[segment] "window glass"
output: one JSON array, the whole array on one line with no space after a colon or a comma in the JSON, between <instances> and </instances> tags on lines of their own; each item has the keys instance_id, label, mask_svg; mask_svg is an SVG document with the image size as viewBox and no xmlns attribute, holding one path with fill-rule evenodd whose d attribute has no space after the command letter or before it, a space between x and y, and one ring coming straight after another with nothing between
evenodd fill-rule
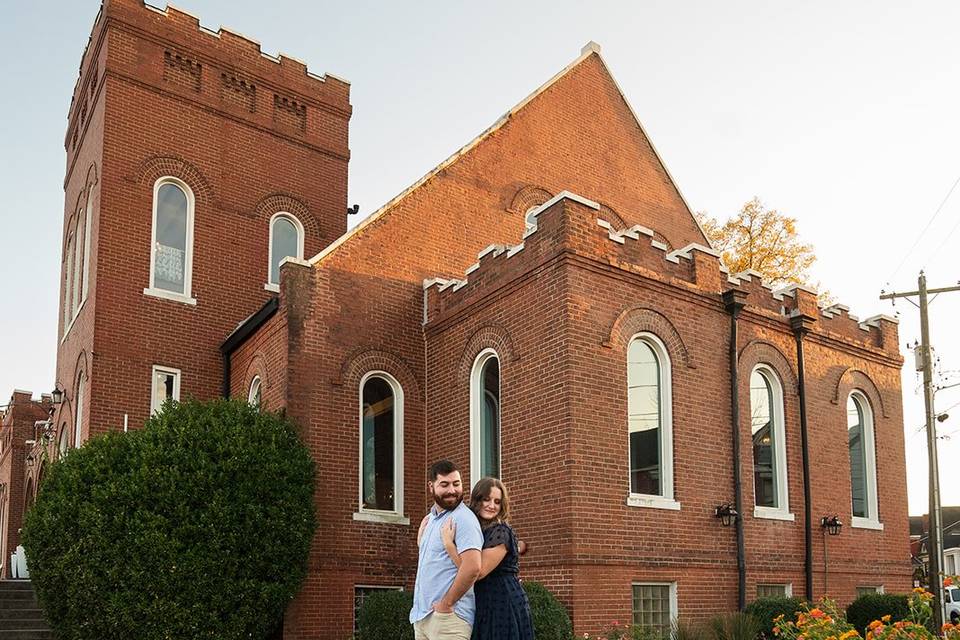
<instances>
[{"instance_id":1,"label":"window glass","mask_svg":"<svg viewBox=\"0 0 960 640\"><path fill-rule=\"evenodd\" d=\"M79 447L81 443L82 429L82 421L84 393L84 381L82 376L78 378L76 390L76 396L75 401L76 409L74 425L75 423L74 446Z\"/></svg>"},{"instance_id":2,"label":"window glass","mask_svg":"<svg viewBox=\"0 0 960 640\"><path fill-rule=\"evenodd\" d=\"M255 376L251 383L248 395L248 402L255 407L260 408L261 404L261 379L259 376Z\"/></svg>"},{"instance_id":3,"label":"window glass","mask_svg":"<svg viewBox=\"0 0 960 640\"><path fill-rule=\"evenodd\" d=\"M73 282L74 262L74 236L72 232L68 235L66 251L65 284L63 302L63 318L64 332L65 334L72 317Z\"/></svg>"},{"instance_id":4,"label":"window glass","mask_svg":"<svg viewBox=\"0 0 960 640\"><path fill-rule=\"evenodd\" d=\"M299 257L300 238L298 229L291 219L285 216L278 216L273 221L271 254L270 277L270 284L279 284L279 270L281 261L287 257Z\"/></svg>"},{"instance_id":5,"label":"window glass","mask_svg":"<svg viewBox=\"0 0 960 640\"><path fill-rule=\"evenodd\" d=\"M630 489L631 493L658 495L662 494L661 475L661 448L660 365L652 348L642 338L631 342L628 351L628 408L630 455Z\"/></svg>"},{"instance_id":6,"label":"window glass","mask_svg":"<svg viewBox=\"0 0 960 640\"><path fill-rule=\"evenodd\" d=\"M487 476L500 477L500 390L499 365L497 357L490 357L484 364L481 376L482 384L483 400L481 436L481 469L480 476Z\"/></svg>"},{"instance_id":7,"label":"window glass","mask_svg":"<svg viewBox=\"0 0 960 640\"><path fill-rule=\"evenodd\" d=\"M641 627L662 637L669 637L672 627L672 620L675 613L671 610L670 585L666 584L633 585L633 624Z\"/></svg>"},{"instance_id":8,"label":"window glass","mask_svg":"<svg viewBox=\"0 0 960 640\"><path fill-rule=\"evenodd\" d=\"M151 412L155 412L159 411L167 400L179 401L179 372L158 367L154 367L153 394L151 408Z\"/></svg>"},{"instance_id":9,"label":"window glass","mask_svg":"<svg viewBox=\"0 0 960 640\"><path fill-rule=\"evenodd\" d=\"M858 399L852 395L847 400L848 433L848 441L850 464L852 503L852 512L855 517L868 517L866 464L866 448L864 440L864 419L863 410Z\"/></svg>"},{"instance_id":10,"label":"window glass","mask_svg":"<svg viewBox=\"0 0 960 640\"><path fill-rule=\"evenodd\" d=\"M61 425L57 450L59 460L63 459L69 451L69 439L67 425L65 422Z\"/></svg>"},{"instance_id":11,"label":"window glass","mask_svg":"<svg viewBox=\"0 0 960 640\"><path fill-rule=\"evenodd\" d=\"M170 183L164 183L157 189L156 216L156 239L153 287L177 293L185 293L185 283L187 240L188 204L186 193L177 185Z\"/></svg>"},{"instance_id":12,"label":"window glass","mask_svg":"<svg viewBox=\"0 0 960 640\"><path fill-rule=\"evenodd\" d=\"M369 509L393 511L395 502L394 469L395 459L394 455L395 403L392 389L387 381L379 377L371 377L365 382L362 392L362 489L363 507Z\"/></svg>"},{"instance_id":13,"label":"window glass","mask_svg":"<svg viewBox=\"0 0 960 640\"><path fill-rule=\"evenodd\" d=\"M773 418L773 407L774 399L772 387L765 375L758 370L753 371L750 380L751 420L756 506L777 507L778 481L776 451L776 430Z\"/></svg>"},{"instance_id":14,"label":"window glass","mask_svg":"<svg viewBox=\"0 0 960 640\"><path fill-rule=\"evenodd\" d=\"M83 272L84 256L83 256L85 224L85 211L81 210L78 217L74 240L73 278L71 318L75 317L79 310L81 299L81 294L84 287L83 280Z\"/></svg>"},{"instance_id":15,"label":"window glass","mask_svg":"<svg viewBox=\"0 0 960 640\"><path fill-rule=\"evenodd\" d=\"M857 596L858 597L865 595L880 593L882 592L881 588L874 586L859 586L856 588Z\"/></svg>"},{"instance_id":16,"label":"window glass","mask_svg":"<svg viewBox=\"0 0 960 640\"><path fill-rule=\"evenodd\" d=\"M780 584L757 584L757 597L760 598L783 597L787 597L787 589L786 585Z\"/></svg>"}]
</instances>

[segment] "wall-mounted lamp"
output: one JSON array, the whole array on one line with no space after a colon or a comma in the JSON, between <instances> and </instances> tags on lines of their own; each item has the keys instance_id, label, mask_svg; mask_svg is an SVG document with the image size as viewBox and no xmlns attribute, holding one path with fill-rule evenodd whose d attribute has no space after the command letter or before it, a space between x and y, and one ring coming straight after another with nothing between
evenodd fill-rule
<instances>
[{"instance_id":1,"label":"wall-mounted lamp","mask_svg":"<svg viewBox=\"0 0 960 640\"><path fill-rule=\"evenodd\" d=\"M63 400L64 394L63 390L56 386L50 395L51 395L52 402L55 406L61 404Z\"/></svg>"},{"instance_id":2,"label":"wall-mounted lamp","mask_svg":"<svg viewBox=\"0 0 960 640\"><path fill-rule=\"evenodd\" d=\"M35 461L35 457L32 455L28 455L26 459L26 464L29 468L33 466Z\"/></svg>"},{"instance_id":3,"label":"wall-mounted lamp","mask_svg":"<svg viewBox=\"0 0 960 640\"><path fill-rule=\"evenodd\" d=\"M821 528L825 529L830 535L834 536L839 534L842 527L842 523L837 515L829 516L830 517L825 516L821 518Z\"/></svg>"},{"instance_id":4,"label":"wall-mounted lamp","mask_svg":"<svg viewBox=\"0 0 960 640\"><path fill-rule=\"evenodd\" d=\"M739 515L733 505L728 503L717 506L715 509L715 516L720 519L723 526L730 526L736 520Z\"/></svg>"}]
</instances>

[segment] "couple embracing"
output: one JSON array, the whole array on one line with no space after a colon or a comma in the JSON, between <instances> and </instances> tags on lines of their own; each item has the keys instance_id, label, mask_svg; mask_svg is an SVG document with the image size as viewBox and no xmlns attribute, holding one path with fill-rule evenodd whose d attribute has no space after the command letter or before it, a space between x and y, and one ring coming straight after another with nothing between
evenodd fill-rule
<instances>
[{"instance_id":1,"label":"couple embracing","mask_svg":"<svg viewBox=\"0 0 960 640\"><path fill-rule=\"evenodd\" d=\"M497 478L480 479L473 489L469 508L464 504L462 480L457 466L446 459L432 464L429 485L434 504L421 523L418 535L419 559L410 620L417 640L533 640L534 636L528 600L518 578L520 552L515 534L507 522L508 502L506 489Z\"/></svg>"}]
</instances>

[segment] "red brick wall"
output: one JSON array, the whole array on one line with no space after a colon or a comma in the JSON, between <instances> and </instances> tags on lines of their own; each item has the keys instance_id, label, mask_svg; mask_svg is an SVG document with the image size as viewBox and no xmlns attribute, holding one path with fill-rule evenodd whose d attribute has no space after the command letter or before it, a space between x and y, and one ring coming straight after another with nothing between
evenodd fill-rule
<instances>
[{"instance_id":1,"label":"red brick wall","mask_svg":"<svg viewBox=\"0 0 960 640\"><path fill-rule=\"evenodd\" d=\"M512 502L517 530L536 545L524 562L526 577L544 577L572 608L578 633L597 629L613 620L630 620L631 582L677 581L680 612L689 620L736 608L736 548L733 528L723 528L713 514L714 506L733 500L728 359L729 319L715 290L689 286L721 283L718 266L711 278L697 259L672 264L647 238L618 245L595 223L597 212L581 205L560 203L538 216L539 228L517 254L484 257L460 290L428 291L431 317L427 326L428 390L445 389L428 408L428 453L451 451L465 459L469 447L468 384L462 369L483 346L500 345L502 369L504 480L513 491ZM814 527L814 585L817 598L826 592L846 604L856 596L856 586L882 584L891 592L910 588L910 573L896 328L888 325L862 329L850 320L821 318L806 344L807 389ZM780 306L768 290L742 283L752 293L740 324L740 409L748 599L755 598L757 583L792 583L795 594L803 596L803 499L795 343L786 317L764 308ZM626 403L626 347L631 336L641 331L653 332L666 344L672 366L675 497L683 507L675 511L627 506ZM754 518L748 375L762 361L775 369L783 384L791 522ZM863 391L874 408L881 531L851 528L846 398L853 388ZM837 513L846 524L841 536L822 538L818 518ZM660 270L633 267L638 251L664 264ZM830 558L824 573L823 542Z\"/></svg>"},{"instance_id":2,"label":"red brick wall","mask_svg":"<svg viewBox=\"0 0 960 640\"><path fill-rule=\"evenodd\" d=\"M14 391L0 421L0 484L3 488L0 498L0 563L2 567L1 578L11 578L10 555L20 543L20 534L26 502L27 481L30 470L25 460L32 447L25 442L37 438L35 422L47 419L51 405L48 397L40 401L33 401L29 392Z\"/></svg>"},{"instance_id":3,"label":"red brick wall","mask_svg":"<svg viewBox=\"0 0 960 640\"><path fill-rule=\"evenodd\" d=\"M266 301L269 221L274 212L287 211L297 216L305 230L304 255L312 255L344 232L346 223L347 135L350 113L349 86L338 79L310 76L302 64L289 58L267 59L255 43L222 29L217 35L200 29L197 19L173 9L155 11L136 0L111 0L102 7L85 54L67 132L66 220L73 212L90 170L96 177L90 295L58 353L57 382L67 393L56 420L72 429L76 379L81 370L88 378L83 437L121 427L126 415L132 428L141 425L149 413L152 364L181 369L181 397L211 398L220 394L222 364L218 346L237 324ZM148 296L143 291L149 286L153 185L164 174L187 182L195 196L192 293L196 306ZM86 106L85 127L78 126Z\"/></svg>"}]
</instances>

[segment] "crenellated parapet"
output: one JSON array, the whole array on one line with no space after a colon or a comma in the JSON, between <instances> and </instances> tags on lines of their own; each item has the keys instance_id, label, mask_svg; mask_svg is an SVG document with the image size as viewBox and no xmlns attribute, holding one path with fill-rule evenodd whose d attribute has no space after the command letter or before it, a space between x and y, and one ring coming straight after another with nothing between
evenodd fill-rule
<instances>
[{"instance_id":1,"label":"crenellated parapet","mask_svg":"<svg viewBox=\"0 0 960 640\"><path fill-rule=\"evenodd\" d=\"M171 6L161 9L146 4L141 0L104 0L82 60L79 77L73 94L65 143L68 153L73 151L82 132L87 105L104 75L115 75L142 86L176 95L259 127L272 129L280 135L298 139L344 157L348 155L346 127L339 123L350 118L349 83L334 76L313 74L302 61L284 54L273 55L263 52L257 41L224 27L213 30L202 25L196 16Z\"/></svg>"},{"instance_id":2,"label":"crenellated parapet","mask_svg":"<svg viewBox=\"0 0 960 640\"><path fill-rule=\"evenodd\" d=\"M790 316L800 314L816 319L813 331L864 347L897 353L896 319L881 315L860 322L843 304L821 309L818 303L818 291L796 283L778 289L764 281L759 273L752 270L731 274L722 263L720 253L707 246L693 244L674 250L658 239L653 230L640 224L618 229L602 217L600 203L564 191L531 212L536 224L529 227L517 245L490 245L478 254L477 261L459 278L436 278L424 281L424 324L429 323L477 300L542 264L549 256L564 253L589 259L677 287L691 293L719 298L722 292L734 287L747 293L747 311L783 325L788 332Z\"/></svg>"}]
</instances>

